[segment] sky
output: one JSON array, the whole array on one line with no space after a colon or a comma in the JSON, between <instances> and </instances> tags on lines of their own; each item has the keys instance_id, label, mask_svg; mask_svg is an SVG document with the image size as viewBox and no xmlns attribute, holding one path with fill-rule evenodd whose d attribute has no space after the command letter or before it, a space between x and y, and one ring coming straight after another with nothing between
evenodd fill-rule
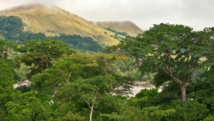
<instances>
[{"instance_id":1,"label":"sky","mask_svg":"<svg viewBox=\"0 0 214 121\"><path fill-rule=\"evenodd\" d=\"M191 27L195 30L201 30L206 27L214 27L214 0L0 0L0 10L5 9L24 4L35 3L40 3L44 4L48 6L55 5L59 7L86 19L92 21L132 21L143 30L147 30L155 24L164 23L175 24L179 24L186 25Z\"/></svg>"}]
</instances>

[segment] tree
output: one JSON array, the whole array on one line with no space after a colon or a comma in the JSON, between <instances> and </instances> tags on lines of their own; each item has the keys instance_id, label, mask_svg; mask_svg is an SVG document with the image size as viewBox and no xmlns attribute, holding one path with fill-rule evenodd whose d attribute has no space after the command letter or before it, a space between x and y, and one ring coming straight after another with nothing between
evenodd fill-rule
<instances>
[{"instance_id":1,"label":"tree","mask_svg":"<svg viewBox=\"0 0 214 121\"><path fill-rule=\"evenodd\" d=\"M184 102L181 100L176 100L174 101L170 104L170 107L172 107L177 111L171 115L164 118L167 121L196 121L203 120L207 115L208 110L206 106L207 105L201 104L197 101L195 100L188 100Z\"/></svg>"},{"instance_id":2,"label":"tree","mask_svg":"<svg viewBox=\"0 0 214 121\"><path fill-rule=\"evenodd\" d=\"M1 60L2 58L6 59L12 56L11 51L12 53L12 51L15 47L16 46L11 43L3 40L0 40L0 56Z\"/></svg>"},{"instance_id":3,"label":"tree","mask_svg":"<svg viewBox=\"0 0 214 121\"><path fill-rule=\"evenodd\" d=\"M95 55L81 54L78 53L70 55L65 58L61 58L57 61L53 62L51 67L47 68L40 73L39 73L31 77L32 85L31 89L35 89L38 93L38 96L41 100L46 101L54 101L53 108L54 114L54 118L58 119L69 120L84 120L89 116L89 120L102 120L100 114L108 114L112 113L109 110L117 111L120 108L113 101L109 102L105 102L108 106L102 104L108 99L115 99L111 94L111 90L120 85L124 84L128 80L121 80L125 78L120 78L120 74L118 70L127 70L125 69L120 69L121 61L125 61L127 58L126 56L110 54L93 54ZM114 104L117 107L113 107Z\"/></svg>"},{"instance_id":4,"label":"tree","mask_svg":"<svg viewBox=\"0 0 214 121\"><path fill-rule=\"evenodd\" d=\"M191 28L182 25L178 25L164 24L162 23L158 25L155 25L147 31L145 31L142 35L138 35L137 38L127 37L125 42L122 43L122 48L126 49L130 54L134 55L141 65L141 70L143 74L150 73L155 73L155 78L154 78L156 86L160 86L163 82L170 81L179 85L181 92L183 102L187 99L186 93L186 89L192 81L193 75L196 71L200 69L203 61L206 57L205 55L206 49L205 51L207 40L201 39L202 33L200 32L193 32Z\"/></svg>"},{"instance_id":5,"label":"tree","mask_svg":"<svg viewBox=\"0 0 214 121\"><path fill-rule=\"evenodd\" d=\"M51 105L46 101L42 102L41 100L36 97L37 93L38 92L32 91L33 92L20 93L18 90L15 94L14 99L10 101L8 101L6 105L7 109L7 120L25 121L31 121L46 120L50 119L50 114L51 114L49 106Z\"/></svg>"},{"instance_id":6,"label":"tree","mask_svg":"<svg viewBox=\"0 0 214 121\"><path fill-rule=\"evenodd\" d=\"M19 51L22 52L22 56L19 58L21 62L26 64L27 66L31 66L31 73L30 71L29 77L43 71L45 69L52 66L52 62L57 60L64 55L72 53L73 52L69 49L67 44L60 41L51 40L47 40L41 41L34 40L30 41L24 42L22 46L20 48L19 46Z\"/></svg>"},{"instance_id":7,"label":"tree","mask_svg":"<svg viewBox=\"0 0 214 121\"><path fill-rule=\"evenodd\" d=\"M76 103L75 106L81 106L77 108L80 110L83 110L80 108L84 108L84 104L86 104L90 110L89 119L91 121L93 120L93 115L97 102L97 100L103 96L109 94L110 90L109 83L111 80L111 78L104 76L94 76L96 77L85 79L79 79L73 82L71 82L64 85L66 86L61 87L61 90L57 96L57 98L60 98L60 100L64 100L65 102L72 103Z\"/></svg>"},{"instance_id":8,"label":"tree","mask_svg":"<svg viewBox=\"0 0 214 121\"><path fill-rule=\"evenodd\" d=\"M118 54L96 54L92 55L84 54L74 54L70 57L73 62L80 64L84 67L82 69L83 73L82 78L91 78L98 75L102 75L112 77L114 77L114 80L111 81L109 85L110 85L112 94L113 93L115 93L115 89L120 86L126 87L123 89L125 90L119 91L117 89L117 92L124 93L128 90L129 87L132 82L130 75L131 75L130 72L131 71L135 70L130 68L129 69L128 71L125 69L131 66L125 64L129 61L127 56Z\"/></svg>"},{"instance_id":9,"label":"tree","mask_svg":"<svg viewBox=\"0 0 214 121\"><path fill-rule=\"evenodd\" d=\"M86 80L86 82L89 82L88 86L86 85L81 88L83 88L82 90L85 94L85 92L89 94L85 95L82 96L84 96L83 98L85 99L83 99L88 105L90 109L90 121L92 121L92 118L95 106L95 101L103 95L109 94L110 92L109 82L112 80L110 77L100 76L96 76L98 77L95 77L91 79ZM89 90L87 89L91 90L90 94L88 91L85 90Z\"/></svg>"},{"instance_id":10,"label":"tree","mask_svg":"<svg viewBox=\"0 0 214 121\"><path fill-rule=\"evenodd\" d=\"M59 88L63 85L67 83L71 82L81 77L79 76L82 75L82 66L79 64L75 63L69 59L68 58L64 58L53 63L53 66L44 70L43 72L35 75L31 77L32 84L32 88L41 93L37 94L47 99L47 96L53 98L52 96L59 92Z\"/></svg>"},{"instance_id":11,"label":"tree","mask_svg":"<svg viewBox=\"0 0 214 121\"><path fill-rule=\"evenodd\" d=\"M4 59L0 59L0 101L1 99L0 104L0 118L1 116L0 120L4 120L6 113L6 109L5 104L12 99L12 95L14 90L13 87L14 82L13 81L13 72L12 68Z\"/></svg>"},{"instance_id":12,"label":"tree","mask_svg":"<svg viewBox=\"0 0 214 121\"><path fill-rule=\"evenodd\" d=\"M82 50L86 50L91 51L98 52L103 50L103 48L100 44L95 41L90 37L84 37L77 35L67 35L61 34L63 35L52 37L50 37L50 39L63 41L64 42L68 44L69 46L70 47L74 49Z\"/></svg>"},{"instance_id":13,"label":"tree","mask_svg":"<svg viewBox=\"0 0 214 121\"><path fill-rule=\"evenodd\" d=\"M0 37L4 39L4 38L8 40L14 40L18 38L16 37L19 37L22 32L23 28L23 24L24 25L22 21L19 17L13 16L7 16L9 17L4 16L0 16Z\"/></svg>"}]
</instances>

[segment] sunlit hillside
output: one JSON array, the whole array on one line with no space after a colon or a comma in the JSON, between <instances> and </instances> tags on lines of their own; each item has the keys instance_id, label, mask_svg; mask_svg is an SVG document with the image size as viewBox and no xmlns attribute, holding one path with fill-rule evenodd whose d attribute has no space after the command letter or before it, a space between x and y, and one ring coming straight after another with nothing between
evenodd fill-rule
<instances>
[{"instance_id":1,"label":"sunlit hillside","mask_svg":"<svg viewBox=\"0 0 214 121\"><path fill-rule=\"evenodd\" d=\"M101 27L105 28L109 28L118 32L124 32L131 36L136 36L141 33L143 33L143 31L136 25L132 22L130 21L104 21L106 22L102 21L104 22L94 22L95 24Z\"/></svg>"},{"instance_id":2,"label":"sunlit hillside","mask_svg":"<svg viewBox=\"0 0 214 121\"><path fill-rule=\"evenodd\" d=\"M49 7L44 6L39 4L34 4L32 5L28 5L20 6L10 9L5 10L0 12L0 15L12 16L11 15L20 17L23 21L25 24L24 30L26 31L30 31L34 33L38 33L39 32L43 33L47 36L53 36L62 34L77 35L86 36L91 37L97 41L106 45L114 45L119 43L119 41L110 36L116 34L114 33L106 30L98 26L97 26L90 22L74 14L68 12L62 9L55 6Z\"/></svg>"}]
</instances>

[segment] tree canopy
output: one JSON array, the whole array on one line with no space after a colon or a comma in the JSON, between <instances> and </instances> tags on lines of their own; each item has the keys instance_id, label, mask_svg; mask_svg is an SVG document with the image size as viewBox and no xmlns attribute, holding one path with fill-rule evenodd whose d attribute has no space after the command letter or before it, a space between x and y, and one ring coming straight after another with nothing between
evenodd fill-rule
<instances>
[{"instance_id":1,"label":"tree canopy","mask_svg":"<svg viewBox=\"0 0 214 121\"><path fill-rule=\"evenodd\" d=\"M60 41L50 38L46 40L36 40L34 34L29 34L34 40L27 40L24 42L14 44L5 40L0 40L0 121L35 121L39 120L58 121L124 121L173 121L212 121L214 118L214 94L213 71L214 73L213 54L214 28L206 28L201 31L193 31L190 27L181 25L167 24L153 25L153 27L136 37L128 37L117 46L110 48L111 51L100 53L88 53L70 48L76 44L85 45L84 43L75 40L73 44L63 43L64 40L73 41L68 38L73 36L62 35L55 38L63 40ZM139 82L150 83L162 88L162 92L156 89L143 89L136 95L129 96L132 89L136 80ZM86 46L90 48L93 47L99 50L99 46ZM83 37L75 36L74 39L80 39ZM42 33L37 36L43 37Z\"/></svg>"},{"instance_id":2,"label":"tree canopy","mask_svg":"<svg viewBox=\"0 0 214 121\"><path fill-rule=\"evenodd\" d=\"M125 49L127 50L138 59L141 65L141 69L142 73L155 73L155 82L156 86L159 86L165 82L170 81L176 83L180 86L182 98L185 102L186 98L186 87L195 80L193 80L194 75L195 77L196 72L202 69L205 61L207 57L206 53L207 51L206 47L208 46L209 40L199 38L205 36L200 32L195 32L189 27L181 25L176 25L166 24L162 24L156 25L143 33L142 35L138 35L136 38L128 37L123 44Z\"/></svg>"}]
</instances>

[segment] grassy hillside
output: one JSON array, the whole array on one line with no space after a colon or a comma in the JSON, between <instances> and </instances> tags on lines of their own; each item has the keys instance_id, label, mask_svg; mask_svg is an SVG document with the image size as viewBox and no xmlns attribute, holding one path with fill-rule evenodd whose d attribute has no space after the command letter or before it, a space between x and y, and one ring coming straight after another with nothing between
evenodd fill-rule
<instances>
[{"instance_id":1,"label":"grassy hillside","mask_svg":"<svg viewBox=\"0 0 214 121\"><path fill-rule=\"evenodd\" d=\"M110 35L114 35L116 33L110 32L108 31L98 26L97 26L90 22L76 15L63 10L55 6L51 7L46 7L42 5L38 4L33 4L35 5L25 5L2 11L0 11L0 15L11 16L11 15L20 17L24 23L25 24L24 31L29 31L34 33L38 33L39 32L43 33L47 36L53 36L63 34L73 35L77 35L91 37L97 41L106 45L114 45L119 43L119 41L111 37Z\"/></svg>"},{"instance_id":2,"label":"grassy hillside","mask_svg":"<svg viewBox=\"0 0 214 121\"><path fill-rule=\"evenodd\" d=\"M143 33L143 31L136 25L132 22L128 21L108 21L104 22L92 22L99 26L103 28L105 28L109 29L109 28L118 32L124 32L131 36L135 36L141 33Z\"/></svg>"}]
</instances>

